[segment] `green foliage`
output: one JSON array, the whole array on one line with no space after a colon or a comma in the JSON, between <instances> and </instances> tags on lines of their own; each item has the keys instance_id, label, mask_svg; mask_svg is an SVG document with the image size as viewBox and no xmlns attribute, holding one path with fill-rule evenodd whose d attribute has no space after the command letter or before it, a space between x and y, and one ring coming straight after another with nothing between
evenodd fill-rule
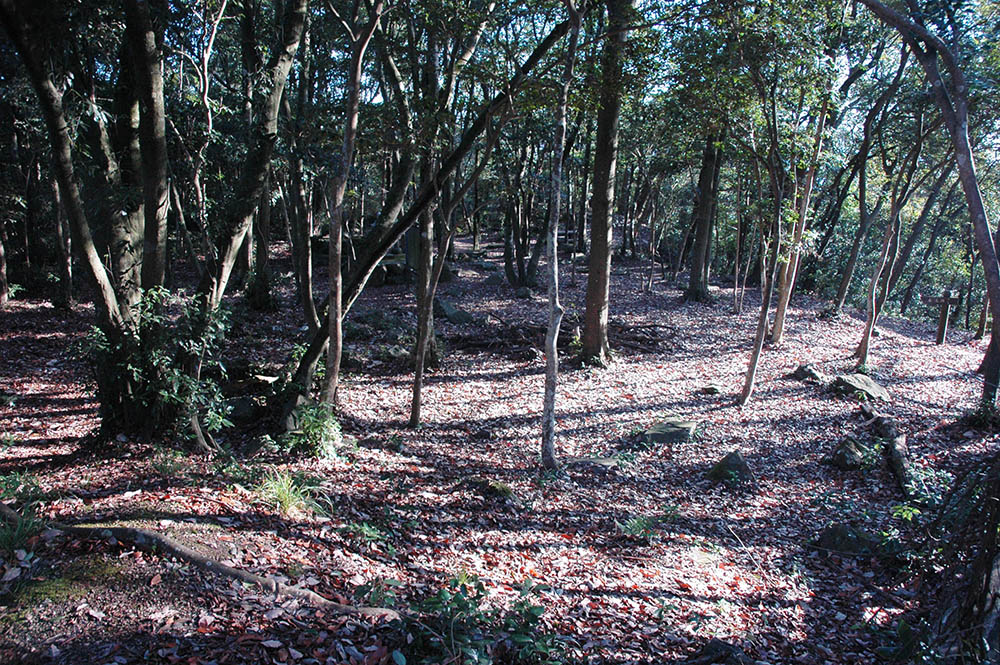
<instances>
[{"instance_id":1,"label":"green foliage","mask_svg":"<svg viewBox=\"0 0 1000 665\"><path fill-rule=\"evenodd\" d=\"M281 439L281 447L288 452L320 458L336 457L343 442L340 425L334 414L331 406L323 403L306 403L296 407L295 415L298 425L296 429L285 434Z\"/></svg>"},{"instance_id":2,"label":"green foliage","mask_svg":"<svg viewBox=\"0 0 1000 665\"><path fill-rule=\"evenodd\" d=\"M120 429L133 429L141 425L162 432L177 431L197 413L208 431L213 432L232 424L226 418L228 411L217 384L207 370L214 369L224 378L226 368L214 358L227 329L227 313L221 309L206 314L193 297L172 293L161 286L145 291L132 310L132 322L120 335L95 326L84 341L82 350L97 370L99 392L106 420L109 416ZM198 365L202 368L197 379L190 367Z\"/></svg>"},{"instance_id":3,"label":"green foliage","mask_svg":"<svg viewBox=\"0 0 1000 665\"><path fill-rule=\"evenodd\" d=\"M931 644L931 629L923 622L912 628L905 619L900 619L892 630L886 631L880 631L879 636L884 645L876 648L875 653L879 658L892 663L907 663L913 665L935 665L948 662L943 654L938 652Z\"/></svg>"},{"instance_id":4,"label":"green foliage","mask_svg":"<svg viewBox=\"0 0 1000 665\"><path fill-rule=\"evenodd\" d=\"M35 506L43 498L44 494L36 478L27 473L14 473L0 476L0 501L15 503L20 506L17 521L0 520L0 551L8 555L19 549L24 549L28 541L41 530L43 524L35 515Z\"/></svg>"},{"instance_id":5,"label":"green foliage","mask_svg":"<svg viewBox=\"0 0 1000 665\"><path fill-rule=\"evenodd\" d=\"M186 456L179 451L165 448L157 448L151 459L151 466L156 473L167 478L174 478L185 474L190 468L190 463Z\"/></svg>"},{"instance_id":6,"label":"green foliage","mask_svg":"<svg viewBox=\"0 0 1000 665\"><path fill-rule=\"evenodd\" d=\"M623 535L648 541L654 538L656 534L654 530L656 523L656 519L646 516L634 516L627 519L623 522L615 522L617 530Z\"/></svg>"},{"instance_id":7,"label":"green foliage","mask_svg":"<svg viewBox=\"0 0 1000 665\"><path fill-rule=\"evenodd\" d=\"M41 500L44 494L36 477L30 474L14 472L10 474L0 475L0 500L25 504L32 504Z\"/></svg>"},{"instance_id":8,"label":"green foliage","mask_svg":"<svg viewBox=\"0 0 1000 665\"><path fill-rule=\"evenodd\" d=\"M260 467L250 464L244 463L234 457L233 455L224 453L217 458L213 465L213 471L217 476L221 476L236 484L244 486L251 486L259 482L262 473Z\"/></svg>"},{"instance_id":9,"label":"green foliage","mask_svg":"<svg viewBox=\"0 0 1000 665\"><path fill-rule=\"evenodd\" d=\"M488 595L485 587L478 577L461 572L433 595L414 604L412 608L415 616L404 619L408 654L422 664L449 662L488 665L498 662L531 663L546 665L563 662L564 647L556 636L544 631L540 621L545 609L534 603L534 596L544 588L526 579L514 604L507 610L487 606Z\"/></svg>"},{"instance_id":10,"label":"green foliage","mask_svg":"<svg viewBox=\"0 0 1000 665\"><path fill-rule=\"evenodd\" d=\"M12 434L5 433L0 436L0 447L5 448L9 448L17 444L19 441L18 437Z\"/></svg>"},{"instance_id":11,"label":"green foliage","mask_svg":"<svg viewBox=\"0 0 1000 665\"><path fill-rule=\"evenodd\" d=\"M258 493L264 503L286 516L302 513L308 513L316 511L319 507L316 499L319 492L319 484L316 479L301 473L292 473L272 468L257 488Z\"/></svg>"},{"instance_id":12,"label":"green foliage","mask_svg":"<svg viewBox=\"0 0 1000 665\"><path fill-rule=\"evenodd\" d=\"M911 464L911 481L907 489L912 493L913 500L917 503L931 507L940 506L946 494L954 481L954 476L946 471L918 464Z\"/></svg>"},{"instance_id":13,"label":"green foliage","mask_svg":"<svg viewBox=\"0 0 1000 665\"><path fill-rule=\"evenodd\" d=\"M20 294L26 290L24 286L14 283L8 284L8 294L10 299L16 299Z\"/></svg>"},{"instance_id":14,"label":"green foliage","mask_svg":"<svg viewBox=\"0 0 1000 665\"><path fill-rule=\"evenodd\" d=\"M21 549L26 549L29 540L37 534L43 528L43 523L35 517L32 507L26 507L18 517L16 521L0 521L0 551L8 556Z\"/></svg>"}]
</instances>

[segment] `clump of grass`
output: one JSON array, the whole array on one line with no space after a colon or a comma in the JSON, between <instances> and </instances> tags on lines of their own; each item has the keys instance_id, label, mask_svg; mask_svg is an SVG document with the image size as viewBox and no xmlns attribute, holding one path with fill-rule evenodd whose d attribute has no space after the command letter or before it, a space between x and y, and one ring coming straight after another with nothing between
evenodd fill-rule
<instances>
[{"instance_id":1,"label":"clump of grass","mask_svg":"<svg viewBox=\"0 0 1000 665\"><path fill-rule=\"evenodd\" d=\"M319 488L319 484L315 479L300 473L292 473L276 469L272 469L265 477L258 487L258 493L264 502L282 514L287 516L312 513L320 508L316 499Z\"/></svg>"},{"instance_id":2,"label":"clump of grass","mask_svg":"<svg viewBox=\"0 0 1000 665\"><path fill-rule=\"evenodd\" d=\"M15 521L6 521L0 522L0 552L9 556L17 550L27 549L28 541L42 529L43 523L35 517L33 507L26 507Z\"/></svg>"},{"instance_id":3,"label":"clump of grass","mask_svg":"<svg viewBox=\"0 0 1000 665\"><path fill-rule=\"evenodd\" d=\"M190 464L181 452L177 450L163 448L159 448L154 454L151 460L151 466L159 475L170 478L182 475L189 470Z\"/></svg>"}]
</instances>

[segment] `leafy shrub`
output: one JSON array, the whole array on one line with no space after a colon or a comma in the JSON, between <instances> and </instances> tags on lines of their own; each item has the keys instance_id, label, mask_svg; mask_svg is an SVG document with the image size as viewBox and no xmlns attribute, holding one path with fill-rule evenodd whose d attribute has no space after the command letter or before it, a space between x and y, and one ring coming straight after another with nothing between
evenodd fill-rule
<instances>
[{"instance_id":1,"label":"leafy shrub","mask_svg":"<svg viewBox=\"0 0 1000 665\"><path fill-rule=\"evenodd\" d=\"M449 662L485 665L497 662L533 663L547 665L563 662L563 645L555 635L545 632L541 624L544 608L533 602L534 596L543 588L527 580L520 590L519 597L509 609L486 607L487 591L477 576L462 573L447 582L437 593L414 604L411 615L404 619L408 654L419 659L420 663L440 663ZM397 663L407 663L406 658L399 654L401 661L394 655Z\"/></svg>"},{"instance_id":2,"label":"leafy shrub","mask_svg":"<svg viewBox=\"0 0 1000 665\"><path fill-rule=\"evenodd\" d=\"M295 408L295 418L298 424L297 428L282 436L282 447L289 452L300 454L307 454L314 457L325 458L336 456L339 452L343 439L340 425L334 414L331 406L323 403L304 403Z\"/></svg>"},{"instance_id":3,"label":"leafy shrub","mask_svg":"<svg viewBox=\"0 0 1000 665\"><path fill-rule=\"evenodd\" d=\"M162 287L146 290L131 312L132 322L121 335L109 336L108 331L98 327L93 328L82 344L82 353L92 362L98 377L98 390L105 422L120 430L134 430L142 426L167 433L180 431L197 413L210 433L232 424L225 418L228 412L217 383L209 376L214 369L224 378L226 369L214 358L227 330L228 314L222 309L205 312L193 297L176 294ZM201 367L198 378L191 369L192 364Z\"/></svg>"}]
</instances>

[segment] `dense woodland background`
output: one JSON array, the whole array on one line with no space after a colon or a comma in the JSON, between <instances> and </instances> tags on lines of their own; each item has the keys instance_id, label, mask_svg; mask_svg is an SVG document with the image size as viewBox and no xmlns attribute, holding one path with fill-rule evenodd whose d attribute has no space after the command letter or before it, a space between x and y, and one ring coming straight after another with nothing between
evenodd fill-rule
<instances>
[{"instance_id":1,"label":"dense woodland background","mask_svg":"<svg viewBox=\"0 0 1000 665\"><path fill-rule=\"evenodd\" d=\"M987 442L994 427L1000 356L989 321L1000 312L1000 270L992 234L1000 203L1000 109L995 102L1000 64L1000 6L991 1L644 1L369 0L38 2L0 1L0 307L27 318L16 303L48 301L73 330L80 312L92 318L90 332L74 331L74 355L84 360L101 422L88 444L102 455L123 455L132 442L207 455L204 464L241 463L257 455L322 457L335 453L361 410L340 375L401 362L409 374L408 427L427 423L425 384L453 352L499 352L545 368L544 404L532 424L541 467L557 474L578 459L560 447L559 356L575 371L616 373L616 355L670 354L691 339L708 363L715 353L680 307L704 307L701 323L712 321L721 360L729 343L739 344L740 379L697 388L726 395L726 410L750 404L768 356L811 345L821 365L851 334L852 357L831 370L880 377L880 337L913 329L903 319L937 325L941 307L929 300L950 293L950 339L963 334L966 355L940 362L977 364L981 376L961 384L982 449L951 466L953 482L932 500L902 491L924 511L922 530L965 534L920 565L963 579L962 593L923 589L906 609L925 623L919 640L896 620L897 641L883 657L993 660L999 645L994 587L1000 466ZM450 658L545 659L548 647L525 606L524 636L542 651L511 651L509 615L503 640ZM897 440L908 415L867 412L886 441ZM533 311L496 309L480 285L538 305ZM674 287L681 289L657 321L633 317ZM399 294L411 293L412 321L391 318ZM436 297L439 284L462 284L461 303ZM910 473L904 436L901 457L889 455L890 469ZM507 484L481 479L486 495L505 495ZM379 659L406 658L387 637ZM386 350L375 330L399 332ZM634 523L624 535L646 539L645 527ZM570 279L568 306L560 298L560 281ZM346 599L333 612L358 612ZM303 602L331 602L304 591ZM12 410L17 396L0 387Z\"/></svg>"}]
</instances>

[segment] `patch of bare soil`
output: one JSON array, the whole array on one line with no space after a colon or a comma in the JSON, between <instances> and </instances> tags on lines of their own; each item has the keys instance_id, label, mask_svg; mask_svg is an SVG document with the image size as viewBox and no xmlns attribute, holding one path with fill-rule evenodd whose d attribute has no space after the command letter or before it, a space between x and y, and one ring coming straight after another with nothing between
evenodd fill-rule
<instances>
[{"instance_id":1,"label":"patch of bare soil","mask_svg":"<svg viewBox=\"0 0 1000 665\"><path fill-rule=\"evenodd\" d=\"M882 632L911 607L916 580L885 558L827 555L807 544L827 524L847 522L875 534L907 531L889 509L904 499L882 462L853 473L820 462L846 436L871 439L855 401L785 376L806 361L831 374L850 370L863 322L856 316L823 321L820 302L796 297L782 347L765 349L754 400L736 407L757 315L751 292L743 315L732 315L726 291L711 305L680 302L681 291L658 282L650 295L640 292L646 267L634 264L614 269L611 314L621 329L671 330L671 343L656 351L624 347L609 369L564 367L556 402L560 456L611 459L551 475L538 471L543 360L488 351L446 353L424 388L424 426L406 429L412 378L406 366L371 341L350 340L347 352L359 359L340 388L345 428L364 444L331 461L251 459L313 476L328 510L284 516L262 499L251 476L203 459L166 453L141 442L123 441L114 455L97 457L80 449L81 438L98 424L86 368L67 349L84 332L90 313L81 308L67 317L31 301L0 312L0 381L15 402L0 406L0 421L9 443L0 451L1 472L30 471L46 493L41 514L64 522L125 524L159 529L227 564L302 585L338 602L396 602L426 596L459 573L475 574L485 583L491 604L510 604L526 580L544 585L538 596L549 629L565 637L570 660L603 663L663 663L687 657L714 636L734 643L763 663L871 663ZM3 600L0 658L46 662L391 662L386 629L266 595L124 545L50 536L37 538L24 585ZM890 321L874 341L872 371L893 398L879 409L902 425L917 464L952 470L997 448L997 437L953 425L976 401L981 386L973 374L985 346L954 330L947 346L935 346L932 326ZM438 333L447 352L449 339L496 338L505 323L546 321L544 296L517 299L510 287L487 285L484 265L468 261L440 294L480 319L460 327L438 320ZM231 351L256 367L273 370L303 333L288 281L284 280L280 311L268 315L237 311ZM350 319L392 312L400 325L413 325L413 297L405 285L369 289ZM703 423L692 441L648 447L639 444L641 431L671 415ZM733 449L743 454L755 475L756 487L733 489L705 478L712 465ZM564 274L564 296L571 314L582 314L585 277ZM512 498L477 492L469 477L487 478L511 489ZM234 430L225 436L234 447L257 431ZM60 594L43 592L61 579Z\"/></svg>"}]
</instances>

